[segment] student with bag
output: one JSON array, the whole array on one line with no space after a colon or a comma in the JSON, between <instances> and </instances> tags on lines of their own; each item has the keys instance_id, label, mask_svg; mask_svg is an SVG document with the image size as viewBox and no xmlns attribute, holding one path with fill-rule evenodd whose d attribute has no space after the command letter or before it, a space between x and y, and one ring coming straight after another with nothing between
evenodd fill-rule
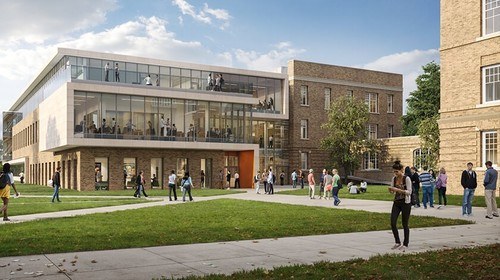
<instances>
[{"instance_id":1,"label":"student with bag","mask_svg":"<svg viewBox=\"0 0 500 280\"><path fill-rule=\"evenodd\" d=\"M403 252L407 249L409 242L409 220L411 208L412 181L409 176L403 175L403 165L401 165L400 161L395 161L393 166L394 176L391 182L391 186L388 188L389 192L395 194L395 195L390 217L392 231L395 239L395 245L391 249L393 250L398 249ZM403 245L401 243L397 226L397 222L400 212L402 217L402 223L404 234Z\"/></svg>"},{"instance_id":2,"label":"student with bag","mask_svg":"<svg viewBox=\"0 0 500 280\"><path fill-rule=\"evenodd\" d=\"M6 162L3 166L2 172L0 176L0 196L4 205L0 208L3 213L3 221L11 221L9 220L7 211L9 199L10 199L10 188L11 186L14 190L17 198L19 195L15 187L13 174L10 170L10 164Z\"/></svg>"},{"instance_id":3,"label":"student with bag","mask_svg":"<svg viewBox=\"0 0 500 280\"><path fill-rule=\"evenodd\" d=\"M188 193L190 202L191 201L193 201L193 199L191 193L191 189L193 186L192 182L192 178L190 176L188 171L187 171L182 179L181 184L181 185L183 188L183 202L185 202L186 191Z\"/></svg>"}]
</instances>

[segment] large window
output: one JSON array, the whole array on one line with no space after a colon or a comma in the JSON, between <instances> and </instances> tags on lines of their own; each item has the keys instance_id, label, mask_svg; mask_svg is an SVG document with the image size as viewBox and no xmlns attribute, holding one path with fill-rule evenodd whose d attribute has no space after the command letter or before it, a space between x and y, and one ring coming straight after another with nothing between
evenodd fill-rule
<instances>
[{"instance_id":1,"label":"large window","mask_svg":"<svg viewBox=\"0 0 500 280\"><path fill-rule=\"evenodd\" d=\"M498 135L496 131L485 131L487 132L482 132L482 153L483 163L487 161L490 161L494 164L498 164Z\"/></svg>"},{"instance_id":2,"label":"large window","mask_svg":"<svg viewBox=\"0 0 500 280\"><path fill-rule=\"evenodd\" d=\"M494 65L496 66L487 67L483 68L483 98L484 102L496 101L500 100L500 65Z\"/></svg>"},{"instance_id":3,"label":"large window","mask_svg":"<svg viewBox=\"0 0 500 280\"><path fill-rule=\"evenodd\" d=\"M301 99L301 105L308 105L308 87L303 85L303 87L302 85L300 89Z\"/></svg>"},{"instance_id":4,"label":"large window","mask_svg":"<svg viewBox=\"0 0 500 280\"><path fill-rule=\"evenodd\" d=\"M308 153L306 152L301 152L300 155L301 169L303 170L307 170L308 168Z\"/></svg>"},{"instance_id":5,"label":"large window","mask_svg":"<svg viewBox=\"0 0 500 280\"><path fill-rule=\"evenodd\" d=\"M422 150L420 147L419 149L415 149L413 152L413 166L419 169L423 168L423 166L427 166L429 165L428 158L430 154L430 150L428 149Z\"/></svg>"},{"instance_id":6,"label":"large window","mask_svg":"<svg viewBox=\"0 0 500 280\"><path fill-rule=\"evenodd\" d=\"M500 0L483 0L483 35L492 34L490 33L500 32Z\"/></svg>"},{"instance_id":7,"label":"large window","mask_svg":"<svg viewBox=\"0 0 500 280\"><path fill-rule=\"evenodd\" d=\"M377 134L378 129L378 125L376 124L369 124L367 125L368 139L369 139L373 140L378 138L378 132Z\"/></svg>"},{"instance_id":8,"label":"large window","mask_svg":"<svg viewBox=\"0 0 500 280\"><path fill-rule=\"evenodd\" d=\"M300 132L301 134L301 139L308 139L308 120L301 120L300 124L301 124Z\"/></svg>"},{"instance_id":9,"label":"large window","mask_svg":"<svg viewBox=\"0 0 500 280\"><path fill-rule=\"evenodd\" d=\"M369 106L369 112L372 113L378 113L378 94L376 93L367 93L365 97L365 101L368 106Z\"/></svg>"},{"instance_id":10,"label":"large window","mask_svg":"<svg viewBox=\"0 0 500 280\"><path fill-rule=\"evenodd\" d=\"M325 98L325 102L324 106L325 110L329 110L330 109L331 101L331 88L325 88L324 91Z\"/></svg>"},{"instance_id":11,"label":"large window","mask_svg":"<svg viewBox=\"0 0 500 280\"><path fill-rule=\"evenodd\" d=\"M393 104L394 99L394 95L390 94L389 96L388 94L387 105L387 112L390 113L394 113L394 108Z\"/></svg>"},{"instance_id":12,"label":"large window","mask_svg":"<svg viewBox=\"0 0 500 280\"><path fill-rule=\"evenodd\" d=\"M363 168L364 170L368 170L379 169L378 164L378 157L377 153L366 152L365 154L364 152L363 164Z\"/></svg>"}]
</instances>

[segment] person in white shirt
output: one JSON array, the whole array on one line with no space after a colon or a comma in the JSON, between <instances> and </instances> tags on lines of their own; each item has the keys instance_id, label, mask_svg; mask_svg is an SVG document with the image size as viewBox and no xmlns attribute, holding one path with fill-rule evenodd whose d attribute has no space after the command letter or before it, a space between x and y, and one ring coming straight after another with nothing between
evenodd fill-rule
<instances>
[{"instance_id":1,"label":"person in white shirt","mask_svg":"<svg viewBox=\"0 0 500 280\"><path fill-rule=\"evenodd\" d=\"M105 66L105 81L108 82L109 80L109 62L107 62Z\"/></svg>"},{"instance_id":2,"label":"person in white shirt","mask_svg":"<svg viewBox=\"0 0 500 280\"><path fill-rule=\"evenodd\" d=\"M256 174L254 177L254 185L256 190L256 194L260 194L260 184L261 176L258 170Z\"/></svg>"},{"instance_id":3,"label":"person in white shirt","mask_svg":"<svg viewBox=\"0 0 500 280\"><path fill-rule=\"evenodd\" d=\"M162 114L160 121L160 128L161 134L162 136L166 136L167 134L167 122L165 120L163 115Z\"/></svg>"},{"instance_id":4,"label":"person in white shirt","mask_svg":"<svg viewBox=\"0 0 500 280\"><path fill-rule=\"evenodd\" d=\"M169 183L168 181L169 190L169 201L173 201L172 200L171 194L173 190L174 196L174 200L177 201L176 186L176 181L177 177L176 177L174 169L173 171L172 169L171 174L169 177Z\"/></svg>"},{"instance_id":5,"label":"person in white shirt","mask_svg":"<svg viewBox=\"0 0 500 280\"><path fill-rule=\"evenodd\" d=\"M152 86L151 78L149 74L148 75L148 76L144 78L145 84L148 85Z\"/></svg>"},{"instance_id":6,"label":"person in white shirt","mask_svg":"<svg viewBox=\"0 0 500 280\"><path fill-rule=\"evenodd\" d=\"M349 182L348 185L349 193L352 194L358 194L360 193L357 187L357 185L356 185L351 182Z\"/></svg>"},{"instance_id":7,"label":"person in white shirt","mask_svg":"<svg viewBox=\"0 0 500 280\"><path fill-rule=\"evenodd\" d=\"M271 169L270 167L268 176L267 180L268 188L268 194L274 194L274 190L273 186L274 182L274 176L272 171L272 167Z\"/></svg>"},{"instance_id":8,"label":"person in white shirt","mask_svg":"<svg viewBox=\"0 0 500 280\"><path fill-rule=\"evenodd\" d=\"M367 183L366 181L362 181L360 185L360 192L365 193L367 190Z\"/></svg>"}]
</instances>

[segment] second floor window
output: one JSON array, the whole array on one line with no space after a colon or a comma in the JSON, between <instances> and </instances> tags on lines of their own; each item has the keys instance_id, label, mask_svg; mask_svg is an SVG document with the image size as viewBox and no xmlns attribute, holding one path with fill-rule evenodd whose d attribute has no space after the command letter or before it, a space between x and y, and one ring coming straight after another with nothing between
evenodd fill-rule
<instances>
[{"instance_id":1,"label":"second floor window","mask_svg":"<svg viewBox=\"0 0 500 280\"><path fill-rule=\"evenodd\" d=\"M301 98L301 103L299 104L304 105L308 105L308 87L306 86L301 86L300 90Z\"/></svg>"},{"instance_id":2,"label":"second floor window","mask_svg":"<svg viewBox=\"0 0 500 280\"><path fill-rule=\"evenodd\" d=\"M376 93L367 93L365 97L365 101L368 106L369 106L369 112L372 113L378 113L378 94Z\"/></svg>"},{"instance_id":3,"label":"second floor window","mask_svg":"<svg viewBox=\"0 0 500 280\"><path fill-rule=\"evenodd\" d=\"M486 35L497 32L500 32L500 0L483 0L483 35Z\"/></svg>"},{"instance_id":4,"label":"second floor window","mask_svg":"<svg viewBox=\"0 0 500 280\"><path fill-rule=\"evenodd\" d=\"M394 137L394 125L388 125L388 132L387 137L390 138Z\"/></svg>"},{"instance_id":5,"label":"second floor window","mask_svg":"<svg viewBox=\"0 0 500 280\"><path fill-rule=\"evenodd\" d=\"M300 131L301 135L301 139L308 139L308 120L301 120L301 126Z\"/></svg>"},{"instance_id":6,"label":"second floor window","mask_svg":"<svg viewBox=\"0 0 500 280\"><path fill-rule=\"evenodd\" d=\"M394 95L390 94L392 95L388 95L387 104L387 112L390 113L394 113L394 109L393 104Z\"/></svg>"},{"instance_id":7,"label":"second floor window","mask_svg":"<svg viewBox=\"0 0 500 280\"><path fill-rule=\"evenodd\" d=\"M377 139L377 133L378 125L376 124L368 124L367 127L368 135L368 139Z\"/></svg>"},{"instance_id":8,"label":"second floor window","mask_svg":"<svg viewBox=\"0 0 500 280\"><path fill-rule=\"evenodd\" d=\"M324 91L325 98L325 102L324 106L325 110L329 110L330 109L331 101L331 88L325 88Z\"/></svg>"},{"instance_id":9,"label":"second floor window","mask_svg":"<svg viewBox=\"0 0 500 280\"><path fill-rule=\"evenodd\" d=\"M500 100L500 65L494 65L496 66L487 67L483 68L483 98L484 102L496 101ZM500 17L499 20L500 23Z\"/></svg>"}]
</instances>

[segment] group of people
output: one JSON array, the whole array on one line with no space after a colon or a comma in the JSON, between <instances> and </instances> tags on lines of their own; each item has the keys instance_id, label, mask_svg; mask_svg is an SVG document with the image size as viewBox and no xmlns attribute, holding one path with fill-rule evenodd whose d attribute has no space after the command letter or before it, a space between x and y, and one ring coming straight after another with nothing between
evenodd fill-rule
<instances>
[{"instance_id":1,"label":"group of people","mask_svg":"<svg viewBox=\"0 0 500 280\"><path fill-rule=\"evenodd\" d=\"M264 194L273 195L274 193L274 186L276 182L276 177L272 170L272 168L267 169L269 170L261 172L259 170L254 177L254 185L256 192L256 194L260 194L260 184L262 183L264 186Z\"/></svg>"},{"instance_id":2,"label":"group of people","mask_svg":"<svg viewBox=\"0 0 500 280\"><path fill-rule=\"evenodd\" d=\"M188 195L189 201L193 201L191 190L194 186L193 181L188 171L187 170L181 180L180 186L182 193L182 199L184 203L186 200L186 194ZM169 201L173 201L173 200L177 201L177 176L174 170L171 170L171 173L168 178L169 197ZM146 182L143 171L140 171L136 179L136 189L133 195L135 197L140 198L142 193L144 197L148 197L145 191L145 182ZM174 198L172 200L172 193Z\"/></svg>"},{"instance_id":3,"label":"group of people","mask_svg":"<svg viewBox=\"0 0 500 280\"><path fill-rule=\"evenodd\" d=\"M259 102L255 107L255 109L260 110L274 110L275 106L274 105L274 101L272 97L270 97L269 100L265 99L261 101L260 99Z\"/></svg>"},{"instance_id":4,"label":"group of people","mask_svg":"<svg viewBox=\"0 0 500 280\"><path fill-rule=\"evenodd\" d=\"M115 62L114 71L114 81L116 82L120 82L120 71L119 64ZM106 82L110 81L109 77L109 73L111 69L110 64L111 63L107 62L104 67L104 72L105 76L104 78ZM152 75L148 74L147 75L143 80L146 85L151 86L153 85L151 76ZM155 79L155 84L156 86L160 86L160 79L158 74L156 74Z\"/></svg>"},{"instance_id":5,"label":"group of people","mask_svg":"<svg viewBox=\"0 0 500 280\"><path fill-rule=\"evenodd\" d=\"M416 172L416 168L406 168L403 172L403 166L398 160L393 164L394 176L388 189L390 193L395 195L391 213L391 227L395 239L395 243L392 249L397 249L404 252L407 248L409 243L409 220L412 204L416 207L420 207L419 197L418 193L421 185L423 192L422 204L426 210L428 205L433 208L433 188L437 188L440 194L439 201L441 208L446 205L446 196L447 178L445 169L441 168L439 174L436 178L431 170L427 170L427 167L423 167L423 171L419 174ZM499 217L495 194L497 183L498 173L492 166L492 162L488 160L485 164L486 168L483 184L485 191L485 200L487 208L487 212L485 218L490 219L494 217ZM477 175L473 169L473 164L469 162L466 169L462 171L461 180L461 184L464 190L462 204L462 216L472 216L472 202L475 190L477 187ZM403 244L401 242L397 226L397 220L401 213L404 236Z\"/></svg>"},{"instance_id":6,"label":"group of people","mask_svg":"<svg viewBox=\"0 0 500 280\"><path fill-rule=\"evenodd\" d=\"M225 82L221 73L219 73L215 74L215 79L212 75L212 73L209 73L207 78L207 82L208 86L207 90L214 91L222 91L222 88Z\"/></svg>"}]
</instances>

